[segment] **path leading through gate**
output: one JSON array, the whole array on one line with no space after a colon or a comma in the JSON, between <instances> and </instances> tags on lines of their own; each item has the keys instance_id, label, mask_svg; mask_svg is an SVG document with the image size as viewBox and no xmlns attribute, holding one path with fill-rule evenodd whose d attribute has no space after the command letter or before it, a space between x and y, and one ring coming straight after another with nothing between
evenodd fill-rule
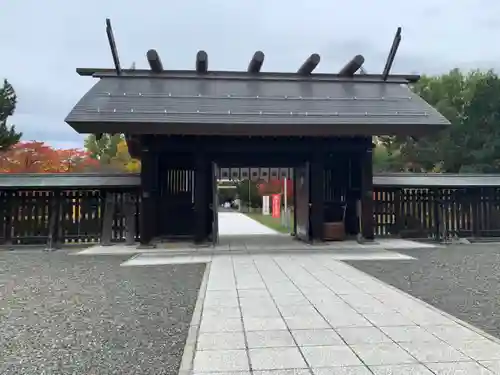
<instances>
[{"instance_id":1,"label":"path leading through gate","mask_svg":"<svg viewBox=\"0 0 500 375\"><path fill-rule=\"evenodd\" d=\"M271 235L282 236L280 233L262 224L239 212L218 212L219 228L219 236L267 236Z\"/></svg>"}]
</instances>

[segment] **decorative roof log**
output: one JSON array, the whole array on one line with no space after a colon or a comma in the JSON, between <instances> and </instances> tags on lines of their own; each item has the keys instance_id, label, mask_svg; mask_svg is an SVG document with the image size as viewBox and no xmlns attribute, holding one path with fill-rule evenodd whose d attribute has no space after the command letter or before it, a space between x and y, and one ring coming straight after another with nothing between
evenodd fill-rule
<instances>
[{"instance_id":1,"label":"decorative roof log","mask_svg":"<svg viewBox=\"0 0 500 375\"><path fill-rule=\"evenodd\" d=\"M303 75L310 75L315 68L316 68L320 61L320 57L318 53L313 53L302 65L297 72L298 74Z\"/></svg>"},{"instance_id":2,"label":"decorative roof log","mask_svg":"<svg viewBox=\"0 0 500 375\"><path fill-rule=\"evenodd\" d=\"M361 55L356 55L339 71L338 75L344 77L350 77L352 76L360 69L363 64L365 60L363 56Z\"/></svg>"},{"instance_id":3,"label":"decorative roof log","mask_svg":"<svg viewBox=\"0 0 500 375\"><path fill-rule=\"evenodd\" d=\"M265 56L263 52L261 51L256 51L253 56L249 64L247 71L250 73L256 73L260 72L262 66L264 61Z\"/></svg>"},{"instance_id":4,"label":"decorative roof log","mask_svg":"<svg viewBox=\"0 0 500 375\"><path fill-rule=\"evenodd\" d=\"M207 73L208 69L208 56L206 52L202 50L201 50L197 52L196 59L196 69L197 73Z\"/></svg>"},{"instance_id":5,"label":"decorative roof log","mask_svg":"<svg viewBox=\"0 0 500 375\"><path fill-rule=\"evenodd\" d=\"M108 39L109 44L111 51L116 72L117 75L121 75L122 72L118 54L116 45L112 28L110 19L108 17L106 20L106 31Z\"/></svg>"},{"instance_id":6,"label":"decorative roof log","mask_svg":"<svg viewBox=\"0 0 500 375\"><path fill-rule=\"evenodd\" d=\"M399 45L401 41L401 31L402 31L401 27L398 27L397 31L394 38L389 54L387 58L385 66L382 75L383 80L386 81L388 76L389 76L390 70L393 64Z\"/></svg>"},{"instance_id":7,"label":"decorative roof log","mask_svg":"<svg viewBox=\"0 0 500 375\"><path fill-rule=\"evenodd\" d=\"M149 50L148 50L146 55L150 66L151 70L156 73L159 73L163 71L163 66L160 58L159 55L156 50L152 49L151 49Z\"/></svg>"}]
</instances>

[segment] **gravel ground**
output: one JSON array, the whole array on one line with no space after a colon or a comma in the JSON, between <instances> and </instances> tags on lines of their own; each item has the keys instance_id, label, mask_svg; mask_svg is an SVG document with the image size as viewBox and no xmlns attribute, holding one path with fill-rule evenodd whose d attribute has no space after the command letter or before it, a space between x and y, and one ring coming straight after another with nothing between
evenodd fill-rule
<instances>
[{"instance_id":1,"label":"gravel ground","mask_svg":"<svg viewBox=\"0 0 500 375\"><path fill-rule=\"evenodd\" d=\"M62 251L52 253L15 251L11 252L0 252L0 374L79 374L91 375L118 374L177 374L205 266L201 264L153 266L143 267L119 267L129 257L105 256L74 256Z\"/></svg>"},{"instance_id":2,"label":"gravel ground","mask_svg":"<svg viewBox=\"0 0 500 375\"><path fill-rule=\"evenodd\" d=\"M441 249L426 249L397 251L417 258L417 260L363 261L351 261L347 262L358 269L372 275L385 282L394 286L495 336L500 338L500 245L452 245Z\"/></svg>"}]
</instances>

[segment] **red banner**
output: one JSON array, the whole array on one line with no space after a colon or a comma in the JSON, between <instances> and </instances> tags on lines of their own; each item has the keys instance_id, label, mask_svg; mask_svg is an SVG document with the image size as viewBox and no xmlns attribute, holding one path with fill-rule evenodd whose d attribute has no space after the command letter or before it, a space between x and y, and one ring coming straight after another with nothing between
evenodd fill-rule
<instances>
[{"instance_id":1,"label":"red banner","mask_svg":"<svg viewBox=\"0 0 500 375\"><path fill-rule=\"evenodd\" d=\"M281 195L279 194L273 194L272 197L272 217L275 218L280 218L281 208Z\"/></svg>"}]
</instances>

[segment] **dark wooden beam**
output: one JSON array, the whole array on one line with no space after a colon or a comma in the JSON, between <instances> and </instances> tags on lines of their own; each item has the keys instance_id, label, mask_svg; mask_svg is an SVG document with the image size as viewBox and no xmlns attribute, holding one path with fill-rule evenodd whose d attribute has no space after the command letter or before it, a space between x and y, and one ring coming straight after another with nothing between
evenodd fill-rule
<instances>
[{"instance_id":1,"label":"dark wooden beam","mask_svg":"<svg viewBox=\"0 0 500 375\"><path fill-rule=\"evenodd\" d=\"M163 65L161 61L160 57L156 50L152 49L151 49L149 50L148 50L146 55L150 66L151 70L156 73L161 73L163 70Z\"/></svg>"},{"instance_id":2,"label":"dark wooden beam","mask_svg":"<svg viewBox=\"0 0 500 375\"><path fill-rule=\"evenodd\" d=\"M339 71L338 75L344 77L351 77L360 69L363 64L365 60L363 56L361 55L356 55Z\"/></svg>"},{"instance_id":3,"label":"dark wooden beam","mask_svg":"<svg viewBox=\"0 0 500 375\"><path fill-rule=\"evenodd\" d=\"M106 19L106 31L110 48L111 50L112 55L116 73L117 75L121 75L122 71L120 63L116 45L110 19L108 19L110 18Z\"/></svg>"},{"instance_id":4,"label":"dark wooden beam","mask_svg":"<svg viewBox=\"0 0 500 375\"><path fill-rule=\"evenodd\" d=\"M297 72L298 74L303 75L310 75L315 68L316 68L320 61L320 55L316 53L311 54L308 58L302 65Z\"/></svg>"},{"instance_id":5,"label":"dark wooden beam","mask_svg":"<svg viewBox=\"0 0 500 375\"><path fill-rule=\"evenodd\" d=\"M383 80L386 81L388 77L396 55L399 45L401 41L401 27L398 27L388 56L386 62L382 75Z\"/></svg>"},{"instance_id":6,"label":"dark wooden beam","mask_svg":"<svg viewBox=\"0 0 500 375\"><path fill-rule=\"evenodd\" d=\"M173 77L187 77L192 78L196 73L195 71L175 70L165 70L160 74L152 73L150 69L122 69L122 74L135 77L148 78L161 76L166 78ZM206 79L235 78L252 81L257 77L250 75L245 71L211 71L206 77ZM98 78L103 78L116 76L116 69L106 68L77 68L76 71L80 76L88 76ZM259 78L270 80L281 80L298 81L304 79L296 73L287 73L263 72ZM391 74L387 78L396 81L401 81L401 83L415 83L420 79L420 75L416 74ZM312 77L318 81L342 81L346 78L340 77L336 74L317 73ZM371 82L381 79L382 74L362 74L354 77L361 82Z\"/></svg>"},{"instance_id":7,"label":"dark wooden beam","mask_svg":"<svg viewBox=\"0 0 500 375\"><path fill-rule=\"evenodd\" d=\"M197 52L196 59L196 72L199 73L207 73L208 69L208 56L206 52L202 50L201 50Z\"/></svg>"},{"instance_id":8,"label":"dark wooden beam","mask_svg":"<svg viewBox=\"0 0 500 375\"><path fill-rule=\"evenodd\" d=\"M142 194L140 218L140 243L141 247L154 247L153 238L157 234L158 222L158 214L157 209L158 203L158 154L154 152L150 148L150 137L143 137L142 141L141 174L141 180Z\"/></svg>"},{"instance_id":9,"label":"dark wooden beam","mask_svg":"<svg viewBox=\"0 0 500 375\"><path fill-rule=\"evenodd\" d=\"M207 156L205 154L202 149L198 149L195 155L195 166L194 189L194 212L195 216L194 221L195 226L194 231L194 239L196 243L203 243L206 239L207 232L206 234L207 225L206 221L208 217L207 213L209 206L207 190L210 189L210 183L209 179L210 173L209 165L206 161Z\"/></svg>"},{"instance_id":10,"label":"dark wooden beam","mask_svg":"<svg viewBox=\"0 0 500 375\"><path fill-rule=\"evenodd\" d=\"M265 56L263 52L261 51L256 51L253 56L249 64L247 71L250 73L256 73L260 72L261 69L264 61Z\"/></svg>"},{"instance_id":11,"label":"dark wooden beam","mask_svg":"<svg viewBox=\"0 0 500 375\"><path fill-rule=\"evenodd\" d=\"M324 232L323 228L324 220L324 178L325 158L325 154L320 151L322 150L315 150L312 155L310 166L310 199L311 203L310 210L310 220L312 241L323 241L324 237Z\"/></svg>"},{"instance_id":12,"label":"dark wooden beam","mask_svg":"<svg viewBox=\"0 0 500 375\"><path fill-rule=\"evenodd\" d=\"M372 148L368 147L361 155L361 234L364 240L374 240L374 229L373 200L373 167Z\"/></svg>"}]
</instances>

